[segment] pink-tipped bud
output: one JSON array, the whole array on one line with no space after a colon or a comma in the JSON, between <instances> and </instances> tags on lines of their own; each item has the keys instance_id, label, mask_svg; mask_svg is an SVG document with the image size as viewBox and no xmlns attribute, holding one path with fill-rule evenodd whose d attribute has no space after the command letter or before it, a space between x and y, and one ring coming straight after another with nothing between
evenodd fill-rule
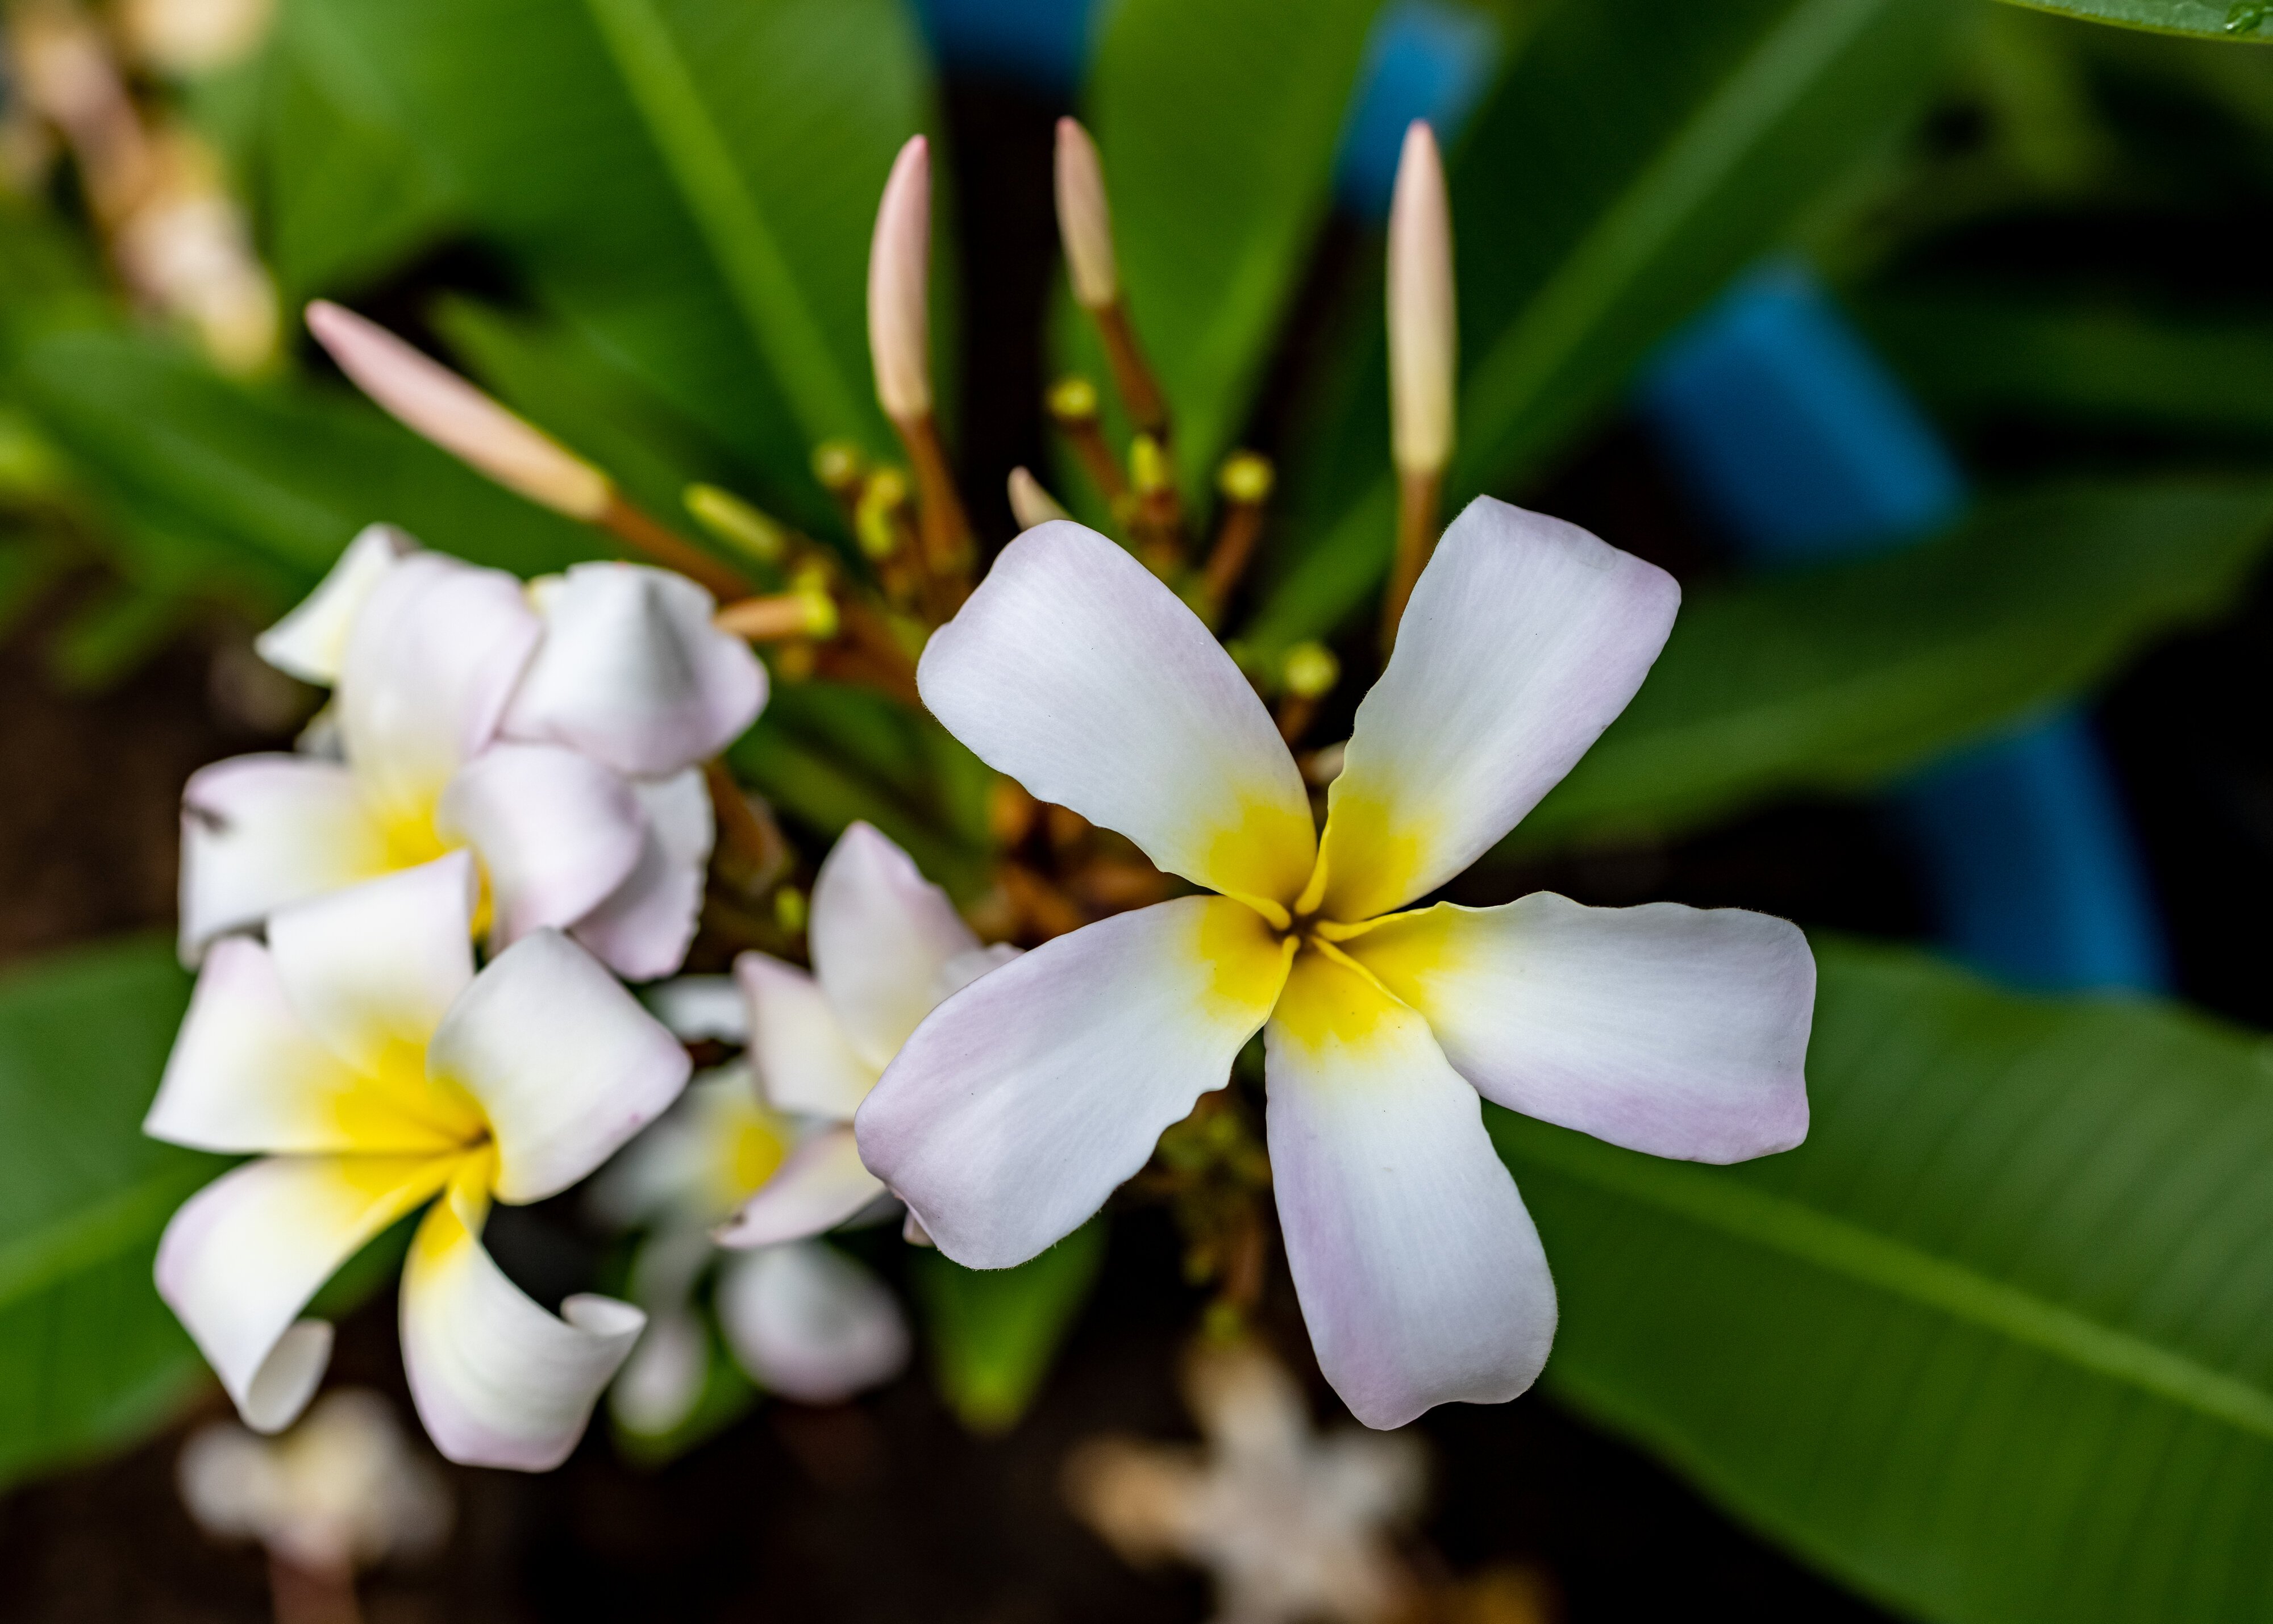
<instances>
[{"instance_id":1,"label":"pink-tipped bud","mask_svg":"<svg viewBox=\"0 0 2273 1624\"><path fill-rule=\"evenodd\" d=\"M1070 518L1070 514L1024 466L1015 468L1009 475L1008 487L1009 499L1015 519L1022 531L1046 522Z\"/></svg>"},{"instance_id":2,"label":"pink-tipped bud","mask_svg":"<svg viewBox=\"0 0 2273 1624\"><path fill-rule=\"evenodd\" d=\"M875 221L868 272L869 338L878 399L888 416L903 423L928 415L933 404L928 364L927 280L930 222L930 183L927 141L919 134L910 138L898 153L882 193Z\"/></svg>"},{"instance_id":3,"label":"pink-tipped bud","mask_svg":"<svg viewBox=\"0 0 2273 1624\"><path fill-rule=\"evenodd\" d=\"M1056 125L1055 188L1058 221L1071 283L1078 303L1089 310L1102 310L1115 303L1119 291L1108 204L1098 151L1085 129L1072 117L1061 117Z\"/></svg>"},{"instance_id":4,"label":"pink-tipped bud","mask_svg":"<svg viewBox=\"0 0 2273 1624\"><path fill-rule=\"evenodd\" d=\"M308 304L304 315L309 330L354 383L399 422L494 481L548 508L581 520L595 520L609 507L614 490L607 476L460 377L385 329L337 305L319 300Z\"/></svg>"},{"instance_id":5,"label":"pink-tipped bud","mask_svg":"<svg viewBox=\"0 0 2273 1624\"><path fill-rule=\"evenodd\" d=\"M1438 474L1449 460L1454 437L1457 332L1449 203L1438 147L1429 124L1416 119L1407 130L1392 198L1388 236L1387 296L1394 459L1399 470L1411 474Z\"/></svg>"}]
</instances>

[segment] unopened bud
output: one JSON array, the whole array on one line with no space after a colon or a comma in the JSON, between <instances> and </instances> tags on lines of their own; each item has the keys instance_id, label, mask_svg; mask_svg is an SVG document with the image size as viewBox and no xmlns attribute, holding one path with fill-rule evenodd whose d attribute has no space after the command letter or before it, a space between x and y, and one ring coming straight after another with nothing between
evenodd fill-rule
<instances>
[{"instance_id":1,"label":"unopened bud","mask_svg":"<svg viewBox=\"0 0 2273 1624\"><path fill-rule=\"evenodd\" d=\"M776 924L785 932L794 934L805 930L808 915L807 901L804 893L793 887L784 886L774 894L774 912Z\"/></svg>"},{"instance_id":2,"label":"unopened bud","mask_svg":"<svg viewBox=\"0 0 2273 1624\"><path fill-rule=\"evenodd\" d=\"M825 590L803 589L796 594L805 611L805 627L806 635L816 641L827 641L836 637L840 628L840 613L835 597Z\"/></svg>"},{"instance_id":3,"label":"unopened bud","mask_svg":"<svg viewBox=\"0 0 2273 1624\"><path fill-rule=\"evenodd\" d=\"M1046 400L1046 408L1054 421L1069 424L1092 422L1098 417L1099 403L1096 385L1086 378L1072 375L1062 378L1051 386Z\"/></svg>"},{"instance_id":4,"label":"unopened bud","mask_svg":"<svg viewBox=\"0 0 2273 1624\"><path fill-rule=\"evenodd\" d=\"M1449 204L1438 147L1428 123L1416 120L1407 128L1392 198L1388 236L1387 314L1392 383L1392 438L1395 464L1406 473L1438 474L1450 459L1454 432L1457 333Z\"/></svg>"},{"instance_id":5,"label":"unopened bud","mask_svg":"<svg viewBox=\"0 0 2273 1624\"><path fill-rule=\"evenodd\" d=\"M1333 688L1339 677L1339 660L1330 648L1313 640L1295 644L1287 654L1283 668L1283 677L1287 692L1298 699L1311 700L1321 698Z\"/></svg>"},{"instance_id":6,"label":"unopened bud","mask_svg":"<svg viewBox=\"0 0 2273 1624\"><path fill-rule=\"evenodd\" d=\"M885 186L876 215L868 269L868 328L877 396L888 416L899 423L920 418L931 412L932 398L928 366L927 285L930 217L930 186L927 144L924 136L912 136L899 152Z\"/></svg>"},{"instance_id":7,"label":"unopened bud","mask_svg":"<svg viewBox=\"0 0 2273 1624\"><path fill-rule=\"evenodd\" d=\"M865 461L859 448L849 440L836 439L825 442L815 447L812 454L812 468L816 479L831 495L846 496L857 487L865 471Z\"/></svg>"},{"instance_id":8,"label":"unopened bud","mask_svg":"<svg viewBox=\"0 0 2273 1624\"><path fill-rule=\"evenodd\" d=\"M1234 502L1257 505L1267 499L1275 483L1275 470L1271 460L1256 453L1240 450L1227 459L1219 470L1218 483L1222 496Z\"/></svg>"},{"instance_id":9,"label":"unopened bud","mask_svg":"<svg viewBox=\"0 0 2273 1624\"><path fill-rule=\"evenodd\" d=\"M1154 494L1169 489L1173 477L1167 456L1159 442L1150 434L1137 434L1132 441L1129 453L1131 483L1139 494Z\"/></svg>"},{"instance_id":10,"label":"unopened bud","mask_svg":"<svg viewBox=\"0 0 2273 1624\"><path fill-rule=\"evenodd\" d=\"M896 517L909 498L906 477L896 468L887 468L878 470L866 479L857 502L854 518L855 536L864 555L879 562L895 553L901 539Z\"/></svg>"},{"instance_id":11,"label":"unopened bud","mask_svg":"<svg viewBox=\"0 0 2273 1624\"><path fill-rule=\"evenodd\" d=\"M1087 131L1074 118L1061 117L1056 126L1055 187L1059 227L1071 284L1078 303L1094 311L1115 303L1119 291L1108 204L1099 155Z\"/></svg>"},{"instance_id":12,"label":"unopened bud","mask_svg":"<svg viewBox=\"0 0 2273 1624\"><path fill-rule=\"evenodd\" d=\"M1014 515L1022 531L1052 520L1069 519L1070 515L1024 466L1013 468L1009 477L1009 500Z\"/></svg>"},{"instance_id":13,"label":"unopened bud","mask_svg":"<svg viewBox=\"0 0 2273 1624\"><path fill-rule=\"evenodd\" d=\"M595 521L611 506L614 490L607 476L457 375L387 331L332 303L319 300L307 306L304 318L311 332L352 381L399 422L498 483L543 505L580 520Z\"/></svg>"},{"instance_id":14,"label":"unopened bud","mask_svg":"<svg viewBox=\"0 0 2273 1624\"><path fill-rule=\"evenodd\" d=\"M782 526L771 517L734 494L717 486L698 483L686 486L682 498L687 511L709 533L763 563L778 563L787 554L788 536Z\"/></svg>"}]
</instances>

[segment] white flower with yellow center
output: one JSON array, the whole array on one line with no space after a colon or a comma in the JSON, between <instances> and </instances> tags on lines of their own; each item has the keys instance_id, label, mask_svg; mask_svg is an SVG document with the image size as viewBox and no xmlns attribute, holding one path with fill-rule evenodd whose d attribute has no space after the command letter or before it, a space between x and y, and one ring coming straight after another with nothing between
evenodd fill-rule
<instances>
[{"instance_id":1,"label":"white flower with yellow center","mask_svg":"<svg viewBox=\"0 0 2273 1624\"><path fill-rule=\"evenodd\" d=\"M693 935L714 829L700 762L746 729L765 700L764 672L746 645L712 628L710 595L686 578L645 566L596 562L532 582L422 550L398 531L374 526L359 535L315 595L259 640L263 657L296 677L336 685L329 727L317 730L334 752L236 757L199 770L184 788L181 946L191 959L220 934L256 925L277 908L465 849L478 858L491 946L501 948L539 927L563 928L625 977L643 980L676 969Z\"/></svg>"},{"instance_id":2,"label":"white flower with yellow center","mask_svg":"<svg viewBox=\"0 0 2273 1624\"><path fill-rule=\"evenodd\" d=\"M1812 954L1794 925L1754 913L1664 905L1594 909L1542 892L1503 907L1407 909L1491 848L1568 770L1636 692L1669 632L1680 595L1670 577L1572 526L1482 498L1451 526L1414 592L1384 674L1362 704L1318 836L1297 768L1258 697L1195 616L1121 547L1069 521L1041 525L1014 541L920 662L922 696L954 735L1031 792L1132 838L1160 867L1212 891L1112 917L1054 939L950 998L915 1030L857 1116L859 1150L949 1257L976 1269L1017 1265L1076 1228L1147 1160L1160 1132L1227 1080L1234 1056L1259 1028L1266 1037L1267 1141L1289 1262L1323 1370L1361 1420L1385 1428L1446 1401L1504 1401L1533 1383L1553 1341L1556 1295L1536 1231L1482 1125L1478 1097L1654 1155L1729 1162L1792 1147L1806 1132L1803 1064L1815 984Z\"/></svg>"},{"instance_id":3,"label":"white flower with yellow center","mask_svg":"<svg viewBox=\"0 0 2273 1624\"><path fill-rule=\"evenodd\" d=\"M541 1201L583 1178L678 1096L690 1072L686 1050L589 954L554 931L533 931L476 974L470 933L476 876L462 852L274 913L266 943L229 936L213 946L145 1127L155 1138L213 1151L260 1154L193 1196L169 1224L157 1256L157 1288L197 1341L249 1426L269 1432L288 1425L308 1402L329 1358L331 1327L299 1313L338 1266L394 1222L432 1201L414 1239L401 1283L402 1347L414 1402L439 1449L463 1463L543 1471L572 1449L596 1398L633 1346L644 1319L632 1306L597 1296L570 1297L557 1317L529 1299L497 1268L479 1242L490 1203Z\"/></svg>"}]
</instances>

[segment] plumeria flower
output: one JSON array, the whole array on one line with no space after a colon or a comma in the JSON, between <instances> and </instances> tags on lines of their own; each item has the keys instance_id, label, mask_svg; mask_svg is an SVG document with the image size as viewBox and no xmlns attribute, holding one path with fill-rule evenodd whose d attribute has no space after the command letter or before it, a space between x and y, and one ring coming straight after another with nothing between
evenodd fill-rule
<instances>
[{"instance_id":1,"label":"plumeria flower","mask_svg":"<svg viewBox=\"0 0 2273 1624\"><path fill-rule=\"evenodd\" d=\"M748 1066L737 1063L699 1076L676 1106L624 1151L593 1188L594 1206L604 1221L648 1231L634 1257L629 1295L649 1316L648 1328L610 1392L617 1422L634 1433L661 1437L679 1426L696 1408L708 1378L711 1343L695 1304L699 1287L721 1257L711 1231L776 1175L798 1134L797 1123L763 1104ZM835 1403L896 1376L905 1365L911 1343L905 1321L890 1292L860 1265L821 1241L801 1239L727 1255L717 1274L712 1302L729 1351L758 1385L805 1403ZM747 1040L746 1007L730 977L697 977L664 984L656 1005L681 1036ZM730 999L721 1019L704 1009L684 1024L672 1017L704 1001L713 984Z\"/></svg>"},{"instance_id":2,"label":"plumeria flower","mask_svg":"<svg viewBox=\"0 0 2273 1624\"><path fill-rule=\"evenodd\" d=\"M462 1463L544 1471L564 1459L644 1323L636 1307L603 1297L571 1296L557 1318L529 1299L495 1265L479 1242L490 1203L541 1201L583 1178L679 1096L691 1067L685 1048L589 954L551 929L531 932L476 974L470 932L476 880L470 857L459 853L274 912L266 943L229 936L211 948L145 1127L154 1137L204 1149L259 1155L199 1193L169 1223L157 1257L156 1284L221 1379L245 1423L265 1433L287 1426L308 1402L329 1358L331 1327L297 1316L333 1271L390 1224L431 1201L412 1243L401 1286L405 1368L417 1411L441 1452Z\"/></svg>"},{"instance_id":3,"label":"plumeria flower","mask_svg":"<svg viewBox=\"0 0 2273 1624\"><path fill-rule=\"evenodd\" d=\"M1724 1163L1792 1147L1806 1131L1803 1063L1815 977L1805 939L1789 924L1742 910L1586 908L1546 892L1497 908L1408 908L1493 846L1567 771L1636 692L1669 632L1679 595L1670 577L1573 526L1481 498L1451 526L1414 592L1386 670L1361 707L1317 836L1299 773L1257 696L1194 615L1124 550L1072 522L1045 523L1017 538L920 662L922 696L953 734L1033 794L1131 837L1159 866L1210 891L1108 918L1054 939L950 998L915 1030L857 1116L860 1151L949 1257L976 1269L1016 1265L1076 1228L1146 1161L1160 1132L1227 1080L1233 1057L1259 1028L1266 1041L1267 1138L1288 1260L1323 1370L1360 1420L1394 1427L1440 1402L1507 1400L1534 1382L1553 1340L1556 1295L1536 1231L1483 1126L1478 1096L1641 1151Z\"/></svg>"},{"instance_id":4,"label":"plumeria flower","mask_svg":"<svg viewBox=\"0 0 2273 1624\"><path fill-rule=\"evenodd\" d=\"M746 729L765 700L764 671L746 645L712 628L710 595L682 576L643 566L592 562L530 583L416 548L403 533L379 525L362 532L314 595L258 641L263 657L296 677L336 688L315 752L239 756L199 771L184 788L181 947L191 961L218 935L255 925L279 907L466 849L478 858L490 944L499 949L544 926L564 930L626 977L667 975L682 962L698 916L714 824L699 763Z\"/></svg>"}]
</instances>

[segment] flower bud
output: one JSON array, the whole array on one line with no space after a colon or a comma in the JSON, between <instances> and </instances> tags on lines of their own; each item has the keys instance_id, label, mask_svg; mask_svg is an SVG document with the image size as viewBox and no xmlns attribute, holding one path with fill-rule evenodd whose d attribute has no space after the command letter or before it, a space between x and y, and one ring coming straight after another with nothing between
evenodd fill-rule
<instances>
[{"instance_id":1,"label":"flower bud","mask_svg":"<svg viewBox=\"0 0 2273 1624\"><path fill-rule=\"evenodd\" d=\"M1283 670L1286 691L1300 700L1317 700L1330 692L1339 679L1339 658L1322 643L1306 640L1291 647L1286 656Z\"/></svg>"},{"instance_id":2,"label":"flower bud","mask_svg":"<svg viewBox=\"0 0 2273 1624\"><path fill-rule=\"evenodd\" d=\"M1407 129L1392 198L1388 236L1387 296L1394 459L1399 469L1409 474L1436 474L1448 462L1453 440L1457 336L1449 206L1438 149L1429 124L1417 119Z\"/></svg>"},{"instance_id":3,"label":"flower bud","mask_svg":"<svg viewBox=\"0 0 2273 1624\"><path fill-rule=\"evenodd\" d=\"M1087 310L1101 310L1115 303L1119 293L1108 203L1099 161L1094 144L1083 126L1072 117L1061 117L1056 126L1055 185L1058 221L1070 280L1077 301Z\"/></svg>"},{"instance_id":4,"label":"flower bud","mask_svg":"<svg viewBox=\"0 0 2273 1624\"><path fill-rule=\"evenodd\" d=\"M930 209L930 177L926 139L919 135L911 137L899 153L885 186L876 215L868 272L869 338L878 399L888 415L898 423L923 418L932 410L932 396L928 366L927 285Z\"/></svg>"},{"instance_id":5,"label":"flower bud","mask_svg":"<svg viewBox=\"0 0 2273 1624\"><path fill-rule=\"evenodd\" d=\"M696 483L687 485L681 498L688 512L709 533L764 564L777 564L788 554L788 535L776 520L734 494L710 483Z\"/></svg>"},{"instance_id":6,"label":"flower bud","mask_svg":"<svg viewBox=\"0 0 2273 1624\"><path fill-rule=\"evenodd\" d=\"M581 520L595 521L611 506L614 490L607 476L454 373L385 329L335 304L319 300L307 305L307 327L353 382L398 421L494 481L548 508Z\"/></svg>"},{"instance_id":7,"label":"flower bud","mask_svg":"<svg viewBox=\"0 0 2273 1624\"><path fill-rule=\"evenodd\" d=\"M1071 516L1024 466L1014 468L1009 476L1009 500L1014 515L1022 531L1048 521L1068 519Z\"/></svg>"}]
</instances>

